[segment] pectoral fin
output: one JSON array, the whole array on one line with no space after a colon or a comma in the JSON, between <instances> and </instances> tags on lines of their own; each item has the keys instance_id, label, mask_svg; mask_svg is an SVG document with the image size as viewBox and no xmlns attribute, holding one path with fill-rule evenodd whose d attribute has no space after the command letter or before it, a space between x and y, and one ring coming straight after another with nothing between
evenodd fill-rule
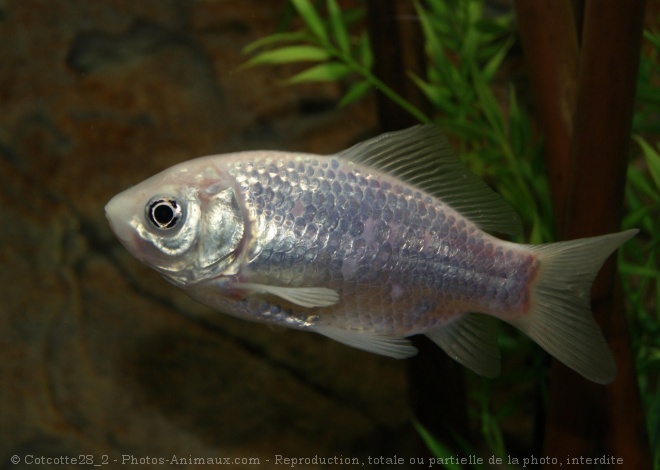
<instances>
[{"instance_id":1,"label":"pectoral fin","mask_svg":"<svg viewBox=\"0 0 660 470\"><path fill-rule=\"evenodd\" d=\"M426 335L446 352L450 357L478 374L488 377L494 377L500 374L500 356L497 341L498 332L496 320L482 315L472 314L467 314L451 323L427 332Z\"/></svg>"},{"instance_id":2,"label":"pectoral fin","mask_svg":"<svg viewBox=\"0 0 660 470\"><path fill-rule=\"evenodd\" d=\"M417 350L407 339L380 335L376 333L356 330L347 330L323 325L314 327L314 331L327 337L352 347L373 353L398 359L406 358L417 354Z\"/></svg>"},{"instance_id":3,"label":"pectoral fin","mask_svg":"<svg viewBox=\"0 0 660 470\"><path fill-rule=\"evenodd\" d=\"M322 287L285 287L251 283L241 283L239 284L233 284L231 288L248 291L249 294L270 294L297 305L308 308L321 307L325 307L333 305L339 301L339 295L335 290Z\"/></svg>"}]
</instances>

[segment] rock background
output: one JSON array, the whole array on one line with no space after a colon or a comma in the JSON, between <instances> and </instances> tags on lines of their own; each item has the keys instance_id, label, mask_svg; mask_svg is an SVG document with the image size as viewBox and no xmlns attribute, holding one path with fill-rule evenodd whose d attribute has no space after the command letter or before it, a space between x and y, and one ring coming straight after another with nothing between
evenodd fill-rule
<instances>
[{"instance_id":1,"label":"rock background","mask_svg":"<svg viewBox=\"0 0 660 470\"><path fill-rule=\"evenodd\" d=\"M296 71L290 66L236 70L245 59L240 50L247 44L274 31L287 3L283 0L0 0L0 283L3 303L0 312L0 468L33 467L10 464L10 456L94 456L98 464L104 454L118 467L122 457L259 457L263 468L273 467L275 454L294 457L333 456L360 457L383 455L411 455L414 437L406 395L404 364L348 348L314 334L276 330L223 316L194 303L125 252L111 234L102 209L114 194L173 164L199 155L262 148L328 153L337 151L377 132L373 100L339 110L334 107L342 92L336 85L281 86L281 80ZM230 468L257 468L247 464Z\"/></svg>"}]
</instances>

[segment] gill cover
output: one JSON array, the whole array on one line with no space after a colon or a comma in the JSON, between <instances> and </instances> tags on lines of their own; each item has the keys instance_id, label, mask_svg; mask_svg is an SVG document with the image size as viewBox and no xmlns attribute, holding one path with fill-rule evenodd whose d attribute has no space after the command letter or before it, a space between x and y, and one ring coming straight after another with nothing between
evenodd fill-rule
<instances>
[{"instance_id":1,"label":"gill cover","mask_svg":"<svg viewBox=\"0 0 660 470\"><path fill-rule=\"evenodd\" d=\"M233 188L228 188L211 196L205 205L202 215L203 220L202 231L199 242L197 261L197 267L207 271L210 267L214 273L218 274L228 267L236 258L237 251L244 234L244 222L242 213Z\"/></svg>"}]
</instances>

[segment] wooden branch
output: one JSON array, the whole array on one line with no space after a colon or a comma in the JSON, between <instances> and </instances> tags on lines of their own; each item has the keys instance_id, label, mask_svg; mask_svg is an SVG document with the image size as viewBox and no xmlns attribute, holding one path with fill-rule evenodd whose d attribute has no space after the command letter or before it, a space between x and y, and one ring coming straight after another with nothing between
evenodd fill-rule
<instances>
[{"instance_id":1,"label":"wooden branch","mask_svg":"<svg viewBox=\"0 0 660 470\"><path fill-rule=\"evenodd\" d=\"M569 167L571 140L576 99L579 55L577 31L574 19L574 8L571 0L518 0L515 5L519 20L520 34L526 57L526 62L534 90L534 103L544 138L547 174L553 186L552 196L555 220L564 220L569 190Z\"/></svg>"},{"instance_id":2,"label":"wooden branch","mask_svg":"<svg viewBox=\"0 0 660 470\"><path fill-rule=\"evenodd\" d=\"M579 65L575 63L575 24L568 0L550 0L530 2L519 0L517 4L523 41L536 93L541 125L546 139L546 157L560 237L569 239L612 232L619 229L624 188L645 2L620 0L586 2ZM650 468L651 460L626 327L625 313L619 290L614 290L615 269L613 263L607 263L597 279L592 290L592 309L615 355L619 371L615 383L605 388L588 382L559 363L553 364L545 438L544 455L566 461L567 457L594 457L609 455L623 459L626 468ZM575 468L589 468L593 466L584 463ZM573 116L565 114L573 108ZM563 29L562 22L571 26Z\"/></svg>"}]
</instances>

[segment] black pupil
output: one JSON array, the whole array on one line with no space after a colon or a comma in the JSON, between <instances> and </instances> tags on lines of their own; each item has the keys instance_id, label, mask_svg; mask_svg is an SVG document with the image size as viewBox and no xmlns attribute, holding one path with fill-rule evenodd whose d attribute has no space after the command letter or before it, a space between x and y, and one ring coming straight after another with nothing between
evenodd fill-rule
<instances>
[{"instance_id":1,"label":"black pupil","mask_svg":"<svg viewBox=\"0 0 660 470\"><path fill-rule=\"evenodd\" d=\"M155 225L160 228L171 228L175 226L179 219L177 202L169 200L159 200L152 203L150 213L150 218Z\"/></svg>"}]
</instances>

